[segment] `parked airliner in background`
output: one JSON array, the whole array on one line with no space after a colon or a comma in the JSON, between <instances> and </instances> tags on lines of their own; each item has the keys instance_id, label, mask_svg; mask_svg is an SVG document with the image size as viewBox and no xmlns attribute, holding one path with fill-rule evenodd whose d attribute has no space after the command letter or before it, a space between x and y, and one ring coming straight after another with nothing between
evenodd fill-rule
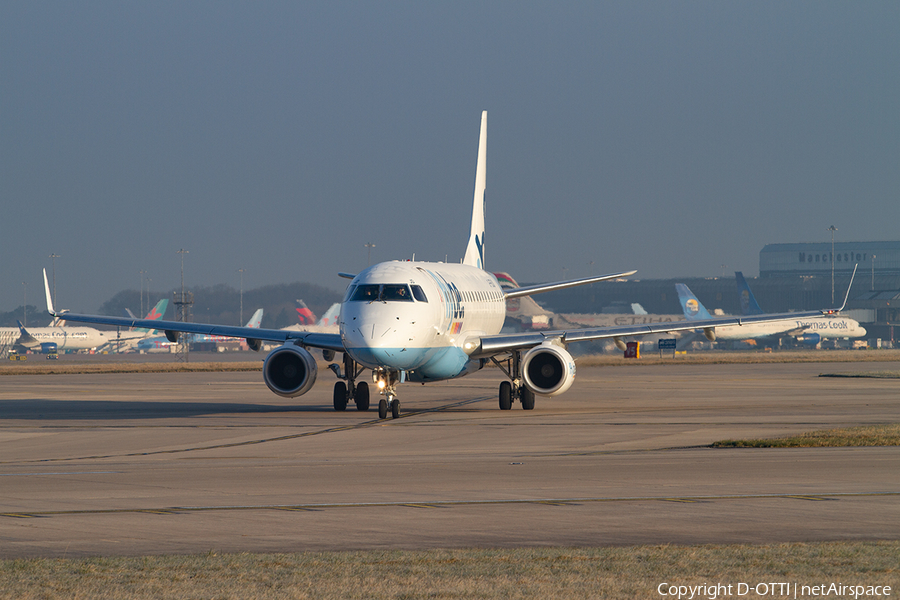
<instances>
[{"instance_id":1,"label":"parked airliner in background","mask_svg":"<svg viewBox=\"0 0 900 600\"><path fill-rule=\"evenodd\" d=\"M27 328L18 322L18 336L12 343L13 348L20 347L35 352L43 350L61 352L72 350L83 350L92 349L107 343L115 332L101 331L91 327L53 326ZM13 328L2 328L6 330L13 330ZM55 345L55 351L49 345Z\"/></svg>"},{"instance_id":2,"label":"parked airliner in background","mask_svg":"<svg viewBox=\"0 0 900 600\"><path fill-rule=\"evenodd\" d=\"M792 336L805 342L818 343L820 337L826 337L823 333L827 332L827 336L836 338L859 337L865 335L865 329L859 326L858 322L850 318L830 315L826 316L820 312L812 315L805 313L794 313L794 318L776 322L762 323L752 323L733 326L716 327L715 338L721 340L741 340L758 339L781 336ZM676 289L685 318L689 320L703 321L714 318L685 284L677 283ZM755 316L764 315L741 274L736 272L736 278L745 320ZM811 337L810 333L817 333L818 337Z\"/></svg>"},{"instance_id":3,"label":"parked airliner in background","mask_svg":"<svg viewBox=\"0 0 900 600\"><path fill-rule=\"evenodd\" d=\"M98 347L98 349L109 349L116 352L126 352L133 351L138 343L142 340L158 335L158 330L142 328L131 328L124 331L120 328L115 333L107 332L109 339L106 345ZM148 313L145 320L161 320L167 309L168 303L168 299L161 299ZM125 312L134 320L134 316L130 309L125 308Z\"/></svg>"},{"instance_id":4,"label":"parked airliner in background","mask_svg":"<svg viewBox=\"0 0 900 600\"><path fill-rule=\"evenodd\" d=\"M13 347L20 347L33 351L39 351L43 348L49 348L44 344L56 344L56 351L60 352L92 349L131 343L150 334L147 329L131 329L123 331L102 331L89 327L73 327L65 324L64 318L53 321L60 324L47 327L23 327L20 321L18 329L12 328L0 328L0 334L15 332L19 334L12 343ZM161 319L169 300L163 299L149 312L144 321L150 321Z\"/></svg>"},{"instance_id":5,"label":"parked airliner in background","mask_svg":"<svg viewBox=\"0 0 900 600\"><path fill-rule=\"evenodd\" d=\"M715 333L715 339L731 341L757 339L782 335L801 335L804 330L791 321L779 321L764 323L756 323L733 326L717 327ZM699 321L708 320L713 318L705 307L687 286L681 283L676 283L675 285L680 304L686 319Z\"/></svg>"},{"instance_id":6,"label":"parked airliner in background","mask_svg":"<svg viewBox=\"0 0 900 600\"><path fill-rule=\"evenodd\" d=\"M821 339L848 338L857 338L866 336L866 329L860 325L858 321L849 317L834 315L829 315L797 320L795 324L798 328L802 328L804 332L798 339L808 344L817 344ZM738 271L735 275L743 315L750 315L765 314L757 302L742 272Z\"/></svg>"},{"instance_id":7,"label":"parked airliner in background","mask_svg":"<svg viewBox=\"0 0 900 600\"><path fill-rule=\"evenodd\" d=\"M300 313L301 309L298 306L298 319L299 323L283 328L283 330L312 332L323 333L339 333L340 303L333 303L329 308L317 322L315 316L306 306L301 300L297 300L298 304L302 304L307 314Z\"/></svg>"},{"instance_id":8,"label":"parked airliner in background","mask_svg":"<svg viewBox=\"0 0 900 600\"><path fill-rule=\"evenodd\" d=\"M316 323L316 318L313 312L308 307L302 299L295 300L296 305L295 309L298 317L298 322L302 325L312 325Z\"/></svg>"},{"instance_id":9,"label":"parked airliner in background","mask_svg":"<svg viewBox=\"0 0 900 600\"><path fill-rule=\"evenodd\" d=\"M567 391L575 379L575 362L566 347L571 343L608 338L621 342L622 337L701 328L712 337L716 327L743 323L776 321L821 315L824 311L637 325L500 334L508 300L564 288L630 276L633 271L503 290L494 274L484 269L484 197L486 177L487 113L482 113L469 243L461 263L394 261L376 264L355 275L339 274L351 280L341 305L339 333L300 332L166 321L149 324L120 318L64 313L69 321L131 326L153 326L165 331L173 342L181 332L244 337L252 348L259 348L262 341L283 342L264 359L263 379L272 392L291 399L310 391L317 377L317 365L309 349L321 349L327 361L342 353L343 369L335 364L332 369L339 378L334 387L333 402L335 410L344 410L351 399L360 411L369 409L369 385L358 378L368 369L380 396L378 417L399 416L398 385L406 381L426 383L454 378L474 372L493 361L508 378L499 385L499 408L509 410L514 400L520 401L524 409L534 409L535 395L554 396ZM53 309L45 269L44 274L48 311L55 316L64 316Z\"/></svg>"}]
</instances>

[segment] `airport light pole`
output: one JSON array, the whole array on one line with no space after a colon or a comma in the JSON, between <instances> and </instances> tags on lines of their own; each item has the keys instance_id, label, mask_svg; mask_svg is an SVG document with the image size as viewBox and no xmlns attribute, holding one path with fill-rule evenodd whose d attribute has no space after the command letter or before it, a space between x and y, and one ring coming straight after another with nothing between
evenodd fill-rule
<instances>
[{"instance_id":1,"label":"airport light pole","mask_svg":"<svg viewBox=\"0 0 900 600\"><path fill-rule=\"evenodd\" d=\"M242 326L244 324L243 319L243 274L245 270L242 268L237 270L240 274L240 313L239 322L238 326Z\"/></svg>"},{"instance_id":2,"label":"airport light pole","mask_svg":"<svg viewBox=\"0 0 900 600\"><path fill-rule=\"evenodd\" d=\"M27 327L27 284L24 280L22 283L23 287L23 326Z\"/></svg>"},{"instance_id":3,"label":"airport light pole","mask_svg":"<svg viewBox=\"0 0 900 600\"><path fill-rule=\"evenodd\" d=\"M371 266L371 249L376 246L374 245L376 244L369 242L371 243L367 243L364 245L368 250L368 262L367 266Z\"/></svg>"},{"instance_id":4,"label":"airport light pole","mask_svg":"<svg viewBox=\"0 0 900 600\"><path fill-rule=\"evenodd\" d=\"M188 251L184 249L180 249L177 253L179 253L181 257L181 280L182 296L184 293L184 254L188 253Z\"/></svg>"},{"instance_id":5,"label":"airport light pole","mask_svg":"<svg viewBox=\"0 0 900 600\"><path fill-rule=\"evenodd\" d=\"M875 263L876 255L872 254L871 258L872 266L872 272L871 277L872 281L871 286L871 290L874 291L875 289Z\"/></svg>"},{"instance_id":6,"label":"airport light pole","mask_svg":"<svg viewBox=\"0 0 900 600\"><path fill-rule=\"evenodd\" d=\"M181 257L181 295L179 304L181 309L181 321L186 323L187 306L188 306L184 289L184 255L189 252L183 248L176 252L179 253Z\"/></svg>"},{"instance_id":7,"label":"airport light pole","mask_svg":"<svg viewBox=\"0 0 900 600\"><path fill-rule=\"evenodd\" d=\"M831 266L831 301L832 307L834 304L834 291L835 287L834 282L834 264L835 260L834 247L834 235L837 229L833 224L826 230L831 231L831 254L830 258Z\"/></svg>"},{"instance_id":8,"label":"airport light pole","mask_svg":"<svg viewBox=\"0 0 900 600\"><path fill-rule=\"evenodd\" d=\"M51 258L52 266L53 290L53 299L54 307L58 306L57 303L56 287L55 278L55 258L62 257L54 252L48 256Z\"/></svg>"},{"instance_id":9,"label":"airport light pole","mask_svg":"<svg viewBox=\"0 0 900 600\"><path fill-rule=\"evenodd\" d=\"M140 300L140 311L138 317L142 319L144 315L143 294L144 286L143 288L144 276L146 274L146 270L140 270L139 273L141 277ZM148 291L148 301L149 299L149 289Z\"/></svg>"}]
</instances>

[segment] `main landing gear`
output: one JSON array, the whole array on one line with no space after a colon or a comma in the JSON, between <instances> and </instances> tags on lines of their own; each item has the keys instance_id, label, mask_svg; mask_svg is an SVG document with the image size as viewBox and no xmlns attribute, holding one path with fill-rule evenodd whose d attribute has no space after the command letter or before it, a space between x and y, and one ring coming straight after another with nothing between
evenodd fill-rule
<instances>
[{"instance_id":1,"label":"main landing gear","mask_svg":"<svg viewBox=\"0 0 900 600\"><path fill-rule=\"evenodd\" d=\"M364 382L355 383L358 376L363 372L364 368L360 366L344 352L343 357L344 368L342 376L340 367L335 364L329 366L341 380L334 384L333 404L336 411L345 411L350 400L354 401L358 411L368 411L370 405L368 384Z\"/></svg>"},{"instance_id":2,"label":"main landing gear","mask_svg":"<svg viewBox=\"0 0 900 600\"><path fill-rule=\"evenodd\" d=\"M499 388L499 406L501 410L510 410L514 401L519 400L524 410L533 410L535 405L535 393L524 385L521 370L521 353L513 352L511 356L505 360L506 365L492 357L491 360L509 377L510 381L502 381Z\"/></svg>"}]
</instances>

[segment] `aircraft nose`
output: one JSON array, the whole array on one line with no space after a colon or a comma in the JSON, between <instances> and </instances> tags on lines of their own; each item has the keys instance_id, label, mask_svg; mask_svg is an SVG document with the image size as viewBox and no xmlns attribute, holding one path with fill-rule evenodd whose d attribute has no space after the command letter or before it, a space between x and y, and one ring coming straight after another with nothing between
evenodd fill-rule
<instances>
[{"instance_id":1,"label":"aircraft nose","mask_svg":"<svg viewBox=\"0 0 900 600\"><path fill-rule=\"evenodd\" d=\"M369 366L385 366L405 370L416 368L422 360L423 350L411 348L411 333L384 321L373 322L364 322L348 331L345 338L352 355L360 362Z\"/></svg>"},{"instance_id":2,"label":"aircraft nose","mask_svg":"<svg viewBox=\"0 0 900 600\"><path fill-rule=\"evenodd\" d=\"M351 343L355 345L363 345L368 347L379 346L386 342L391 332L391 328L380 324L376 322L365 322L346 329L346 335Z\"/></svg>"}]
</instances>

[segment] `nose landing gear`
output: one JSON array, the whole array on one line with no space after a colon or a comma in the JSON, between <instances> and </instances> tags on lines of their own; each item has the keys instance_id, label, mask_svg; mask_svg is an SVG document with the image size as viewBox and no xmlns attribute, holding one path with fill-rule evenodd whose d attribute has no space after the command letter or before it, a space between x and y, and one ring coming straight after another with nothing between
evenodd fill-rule
<instances>
[{"instance_id":1,"label":"nose landing gear","mask_svg":"<svg viewBox=\"0 0 900 600\"><path fill-rule=\"evenodd\" d=\"M383 419L387 418L388 409L391 413L393 419L400 417L400 403L395 393L395 389L396 385L399 381L399 372L380 369L373 370L373 379L379 390L379 393L383 396L379 402L379 418Z\"/></svg>"}]
</instances>

